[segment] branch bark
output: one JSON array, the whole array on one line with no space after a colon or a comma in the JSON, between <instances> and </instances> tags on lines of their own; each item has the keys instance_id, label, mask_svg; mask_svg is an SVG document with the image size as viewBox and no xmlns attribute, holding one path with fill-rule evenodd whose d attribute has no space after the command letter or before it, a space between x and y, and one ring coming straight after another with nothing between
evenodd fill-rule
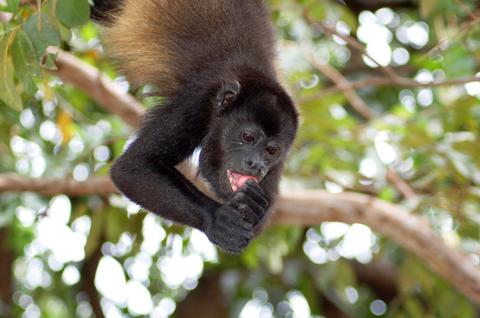
<instances>
[{"instance_id":1,"label":"branch bark","mask_svg":"<svg viewBox=\"0 0 480 318\"><path fill-rule=\"evenodd\" d=\"M105 316L102 309L100 301L101 297L94 283L96 271L99 263L103 255L101 248L104 241L102 237L101 237L97 247L91 256L85 260L82 269L81 289L87 294L94 314L95 318L104 318Z\"/></svg>"},{"instance_id":2,"label":"branch bark","mask_svg":"<svg viewBox=\"0 0 480 318\"><path fill-rule=\"evenodd\" d=\"M388 66L384 66L368 53L364 45L362 44L356 39L351 36L343 34L337 32L335 28L324 22L313 22L309 15L305 14L306 19L310 22L315 26L318 26L324 31L331 36L335 35L345 41L349 46L368 58L377 65L378 68L389 78L393 80L399 78L395 71L392 67Z\"/></svg>"},{"instance_id":3,"label":"branch bark","mask_svg":"<svg viewBox=\"0 0 480 318\"><path fill-rule=\"evenodd\" d=\"M189 318L193 317L198 318L219 318L228 317L227 301L224 293L222 289L220 280L221 278L220 273L215 271L210 271L203 274L198 283L197 287L186 296L185 299L178 303L175 313L175 317L180 318Z\"/></svg>"},{"instance_id":4,"label":"branch bark","mask_svg":"<svg viewBox=\"0 0 480 318\"><path fill-rule=\"evenodd\" d=\"M380 298L388 303L397 297L399 293L398 286L399 277L398 270L392 260L385 257L383 258L377 259L367 264L364 264L357 261L352 261L351 264L354 270L357 280L360 285L368 285Z\"/></svg>"},{"instance_id":5,"label":"branch bark","mask_svg":"<svg viewBox=\"0 0 480 318\"><path fill-rule=\"evenodd\" d=\"M282 195L277 205L277 216L274 223L285 224L314 225L327 221L336 221L348 223L362 223L391 239L418 256L435 271L475 302L480 303L480 270L468 256L447 245L430 227L427 221L421 217L411 214L405 208L363 194L351 193L332 194L324 191L316 190Z\"/></svg>"},{"instance_id":6,"label":"branch bark","mask_svg":"<svg viewBox=\"0 0 480 318\"><path fill-rule=\"evenodd\" d=\"M282 194L275 208L274 224L315 225L325 221L337 221L349 223L362 223L391 239L417 255L437 273L443 277L473 301L480 304L480 271L470 258L447 245L429 226L423 218L409 213L405 208L363 194L351 193L331 194L321 190ZM136 101L116 89L113 84L106 80L95 70L81 63L73 55L59 51L57 62L58 69L57 74L63 81L70 83L83 89L102 105L131 124L135 125L143 111ZM63 193L73 196L93 194L106 194L117 191L107 177L95 177L84 182L55 179L34 180L10 174L0 175L0 192L10 191L32 191L48 195ZM201 186L201 181L197 178L191 179L195 174L190 169L186 169L191 181ZM97 83L91 87L84 82L91 82Z\"/></svg>"},{"instance_id":7,"label":"branch bark","mask_svg":"<svg viewBox=\"0 0 480 318\"><path fill-rule=\"evenodd\" d=\"M118 116L131 126L136 127L140 118L144 112L143 106L134 98L130 95L123 92L96 68L82 61L70 53L63 51L55 47L49 47L47 52L56 55L55 61L57 68L53 73L60 77L64 82L69 83L86 93L96 102L110 112Z\"/></svg>"},{"instance_id":8,"label":"branch bark","mask_svg":"<svg viewBox=\"0 0 480 318\"><path fill-rule=\"evenodd\" d=\"M13 285L14 281L13 276L13 265L15 258L14 252L9 245L9 229L6 227L0 229L0 297L0 316L8 317L12 315L12 309Z\"/></svg>"},{"instance_id":9,"label":"branch bark","mask_svg":"<svg viewBox=\"0 0 480 318\"><path fill-rule=\"evenodd\" d=\"M34 192L46 196L53 196L59 194L65 194L71 196L80 196L96 194L99 195L106 195L117 191L116 189L108 177L93 177L84 182L76 181L72 179L57 179L53 178L39 179L32 179L20 176L13 173L0 174L0 193L9 191L14 192Z\"/></svg>"},{"instance_id":10,"label":"branch bark","mask_svg":"<svg viewBox=\"0 0 480 318\"><path fill-rule=\"evenodd\" d=\"M342 91L352 107L366 119L372 119L376 117L376 115L374 112L359 96L348 80L336 69L327 63L320 62L312 53L307 58L310 63L324 75L328 78ZM306 52L313 52L309 49L305 49Z\"/></svg>"},{"instance_id":11,"label":"branch bark","mask_svg":"<svg viewBox=\"0 0 480 318\"><path fill-rule=\"evenodd\" d=\"M356 89L371 86L393 86L409 88L421 88L447 86L462 85L471 82L480 81L480 77L476 76L432 81L428 82L422 82L409 78L401 76L390 66L383 66L371 56L367 52L365 46L352 36L340 33L335 28L335 27L324 22L319 22L314 20L306 10L304 14L305 19L313 25L317 26L327 34L331 36L334 35L346 42L348 46L355 50L359 53L367 57L376 64L381 71L385 74L385 77L374 77L360 80L353 82L349 82L349 89ZM327 75L336 86L323 90L320 95L315 98L319 98L325 94L334 92L343 91L345 92L344 86L340 85ZM469 28L465 26L471 26L480 21L480 18L475 16L468 23L461 27L462 31Z\"/></svg>"},{"instance_id":12,"label":"branch bark","mask_svg":"<svg viewBox=\"0 0 480 318\"><path fill-rule=\"evenodd\" d=\"M358 89L368 87L380 87L391 86L407 88L432 88L446 86L454 86L463 85L472 82L476 82L480 81L480 77L474 76L470 77L455 78L440 80L436 80L429 82L422 82L412 79L401 77L394 79L386 77L371 77L355 81L349 81L350 87L353 89ZM320 93L308 98L304 99L303 102L306 103L323 98L324 96L342 91L342 88L332 81L334 85L323 89Z\"/></svg>"}]
</instances>

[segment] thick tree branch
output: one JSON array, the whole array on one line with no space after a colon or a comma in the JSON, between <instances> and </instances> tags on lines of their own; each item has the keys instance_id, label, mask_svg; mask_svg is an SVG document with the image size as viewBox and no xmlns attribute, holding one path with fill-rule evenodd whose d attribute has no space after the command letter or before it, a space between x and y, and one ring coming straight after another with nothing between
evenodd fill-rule
<instances>
[{"instance_id":1,"label":"thick tree branch","mask_svg":"<svg viewBox=\"0 0 480 318\"><path fill-rule=\"evenodd\" d=\"M10 246L11 242L9 240L9 227L0 228L0 297L0 317L10 317L12 314L13 292L14 279L13 276L13 265L15 258L14 252Z\"/></svg>"},{"instance_id":2,"label":"thick tree branch","mask_svg":"<svg viewBox=\"0 0 480 318\"><path fill-rule=\"evenodd\" d=\"M324 191L305 191L283 195L278 202L276 223L287 224L315 225L325 221L336 221L348 223L362 223L391 239L417 255L435 271L475 302L480 303L480 270L467 255L463 254L448 246L429 226L426 220L418 216L410 214L405 208L362 194L352 193L331 194Z\"/></svg>"},{"instance_id":3,"label":"thick tree branch","mask_svg":"<svg viewBox=\"0 0 480 318\"><path fill-rule=\"evenodd\" d=\"M103 236L101 237L97 247L91 256L86 259L83 265L82 270L81 290L87 294L94 313L94 318L104 318L105 316L101 307L101 303L100 301L101 297L94 283L96 271L99 263L103 255L101 249L104 242Z\"/></svg>"},{"instance_id":4,"label":"thick tree branch","mask_svg":"<svg viewBox=\"0 0 480 318\"><path fill-rule=\"evenodd\" d=\"M398 295L398 284L400 277L398 273L398 269L391 259L385 257L374 260L366 265L357 261L352 261L351 264L358 282L361 285L368 285L380 298L388 303Z\"/></svg>"},{"instance_id":5,"label":"thick tree branch","mask_svg":"<svg viewBox=\"0 0 480 318\"><path fill-rule=\"evenodd\" d=\"M336 194L332 194L322 190L287 193L282 195L276 204L273 224L283 224L309 226L314 226L327 221L335 221L349 223L361 223L384 235L415 254L440 275L473 301L480 303L480 270L467 255L461 253L446 244L429 226L428 222L418 216L411 214L403 207L386 202L367 195L347 192ZM25 177L14 176L10 174L0 174L0 193L8 190L13 191L31 191L49 195L53 195L62 193L71 196L96 195L117 192L108 177L94 177L84 182L56 179L33 180ZM200 180L196 178L192 182L199 184ZM190 176L196 175L192 172Z\"/></svg>"},{"instance_id":6,"label":"thick tree branch","mask_svg":"<svg viewBox=\"0 0 480 318\"><path fill-rule=\"evenodd\" d=\"M228 317L228 313L226 296L221 287L221 276L219 272L215 271L209 271L204 273L198 282L197 287L186 296L182 301L177 304L177 308L175 312L175 318L219 318Z\"/></svg>"},{"instance_id":7,"label":"thick tree branch","mask_svg":"<svg viewBox=\"0 0 480 318\"><path fill-rule=\"evenodd\" d=\"M73 85L86 93L95 101L110 112L121 117L127 123L132 126L137 126L139 119L144 112L143 106L134 98L130 95L123 92L96 68L82 61L73 55L54 47L49 47L47 52L56 55L56 62L57 69L54 73L60 77L65 82Z\"/></svg>"},{"instance_id":8,"label":"thick tree branch","mask_svg":"<svg viewBox=\"0 0 480 318\"><path fill-rule=\"evenodd\" d=\"M14 192L34 192L46 196L53 196L59 194L65 194L71 196L79 196L96 194L99 195L106 195L115 192L116 189L107 176L103 177L93 177L84 182L76 181L72 179L57 179L53 178L39 179L32 179L20 176L13 173L0 174L0 193L9 191Z\"/></svg>"},{"instance_id":9,"label":"thick tree branch","mask_svg":"<svg viewBox=\"0 0 480 318\"><path fill-rule=\"evenodd\" d=\"M362 223L393 240L414 253L423 260L435 271L475 302L480 303L480 271L467 256L446 245L442 239L435 233L431 229L426 221L419 217L411 214L405 209L400 206L388 203L366 195L351 193L331 194L324 191L318 190L286 194L281 196L275 209L277 214L272 222L283 224L316 225L325 221L339 221L349 223ZM0 176L0 193L8 190L19 191L33 191L49 195L57 193L65 193L71 196L94 194L106 194L115 190L107 177L96 177L84 182L78 182L70 180L33 180L8 174ZM128 97L114 89L112 84L107 81L102 81L95 89L86 87L86 92L90 94L95 91L95 96L101 105L106 101L113 112L117 114L131 124L135 124L142 111L136 106L132 109ZM59 68L58 75L64 81L85 88L85 82L92 80L98 84L99 73L80 65L75 57L60 52L57 62ZM191 180L198 185L202 183L197 179L191 179L194 174L191 169L186 169ZM71 67L71 71L67 72L67 67ZM48 187L55 190L46 190ZM104 95L110 95L106 99ZM98 96L105 98L101 100Z\"/></svg>"}]
</instances>

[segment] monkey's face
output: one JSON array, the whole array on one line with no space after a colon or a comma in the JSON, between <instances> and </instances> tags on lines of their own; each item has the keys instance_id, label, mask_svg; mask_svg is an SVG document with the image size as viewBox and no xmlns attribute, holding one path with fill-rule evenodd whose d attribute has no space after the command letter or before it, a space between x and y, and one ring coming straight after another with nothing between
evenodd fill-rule
<instances>
[{"instance_id":1,"label":"monkey's face","mask_svg":"<svg viewBox=\"0 0 480 318\"><path fill-rule=\"evenodd\" d=\"M228 133L222 143L224 154L221 171L220 181L224 191L234 193L238 191L248 180L252 180L258 183L265 177L273 163L279 159L280 151L280 147L276 141L266 137L265 133L262 129L255 125L244 123L237 126Z\"/></svg>"},{"instance_id":2,"label":"monkey's face","mask_svg":"<svg viewBox=\"0 0 480 318\"><path fill-rule=\"evenodd\" d=\"M246 103L233 107L229 110L219 114L213 129L204 142L200 158L200 173L209 183L213 191L222 199L230 199L249 180L253 180L261 186L267 181L269 173L274 169L280 169L292 143L295 129L295 122L278 111L275 98L271 96L264 96L260 98L255 98Z\"/></svg>"},{"instance_id":3,"label":"monkey's face","mask_svg":"<svg viewBox=\"0 0 480 318\"><path fill-rule=\"evenodd\" d=\"M231 198L248 180L252 180L262 185L263 180L268 174L272 167L282 161L285 156L286 150L283 142L278 138L267 136L261 127L250 122L236 122L235 124L227 125L223 131L219 133L221 138L213 137L207 140L200 156L200 171L202 176L206 178L212 188L219 197L225 199Z\"/></svg>"}]
</instances>

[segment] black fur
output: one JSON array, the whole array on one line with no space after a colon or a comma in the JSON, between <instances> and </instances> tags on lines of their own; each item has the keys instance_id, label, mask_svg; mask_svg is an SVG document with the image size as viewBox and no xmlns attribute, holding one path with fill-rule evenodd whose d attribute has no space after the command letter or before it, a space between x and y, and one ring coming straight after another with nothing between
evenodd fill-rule
<instances>
[{"instance_id":1,"label":"black fur","mask_svg":"<svg viewBox=\"0 0 480 318\"><path fill-rule=\"evenodd\" d=\"M179 21L172 31L176 36L176 48L186 60L184 67L177 66L175 76L179 83L176 87L164 91L168 102L149 111L136 137L121 157L116 161L111 170L112 179L122 193L141 206L170 220L191 226L205 232L211 241L227 251L237 253L247 246L251 239L260 232L266 220L266 216L277 195L277 189L285 158L294 139L297 127L297 113L290 98L277 81L273 65L274 55L272 29L262 0L216 0L223 5L222 14L227 14L222 21L200 21L196 28L188 30L191 21ZM188 158L199 145L201 149L199 172L222 202L215 201L203 194L173 167ZM227 177L227 170L258 178L258 183L250 180L235 193L232 189ZM104 8L118 10L111 5L116 1L95 1L103 9L96 11L105 13ZM212 36L206 33L211 31L212 23L222 28ZM216 7L213 0L205 0L209 10ZM188 1L178 0L182 5L187 5ZM198 5L202 2L191 0Z\"/></svg>"},{"instance_id":2,"label":"black fur","mask_svg":"<svg viewBox=\"0 0 480 318\"><path fill-rule=\"evenodd\" d=\"M112 13L113 13L120 8L121 0L93 0L93 6L91 12L91 19L96 22L100 23L107 24L112 22Z\"/></svg>"}]
</instances>

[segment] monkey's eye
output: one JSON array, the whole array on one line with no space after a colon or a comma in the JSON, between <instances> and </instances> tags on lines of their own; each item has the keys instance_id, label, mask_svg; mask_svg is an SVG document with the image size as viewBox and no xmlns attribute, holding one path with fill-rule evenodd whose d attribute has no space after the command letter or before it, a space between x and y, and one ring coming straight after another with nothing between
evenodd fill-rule
<instances>
[{"instance_id":1,"label":"monkey's eye","mask_svg":"<svg viewBox=\"0 0 480 318\"><path fill-rule=\"evenodd\" d=\"M252 133L248 132L244 132L242 135L242 138L244 142L249 143L254 143L255 141L255 137Z\"/></svg>"},{"instance_id":2,"label":"monkey's eye","mask_svg":"<svg viewBox=\"0 0 480 318\"><path fill-rule=\"evenodd\" d=\"M269 146L266 148L266 152L270 155L274 155L278 152L279 148L275 146Z\"/></svg>"}]
</instances>

